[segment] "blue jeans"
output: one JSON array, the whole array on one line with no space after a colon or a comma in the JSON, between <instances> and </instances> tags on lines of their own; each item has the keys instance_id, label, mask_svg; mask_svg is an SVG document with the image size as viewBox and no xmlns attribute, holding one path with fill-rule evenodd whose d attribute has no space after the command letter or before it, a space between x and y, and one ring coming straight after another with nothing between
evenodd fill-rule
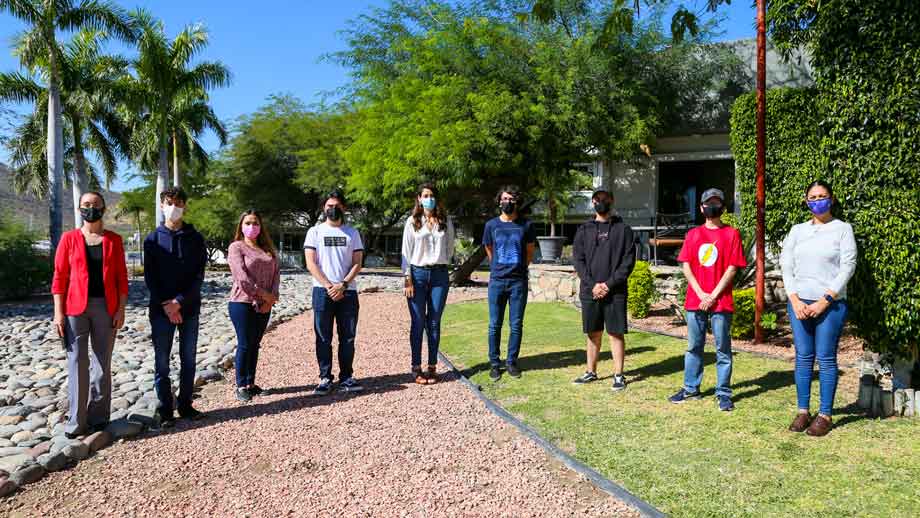
<instances>
[{"instance_id":1,"label":"blue jeans","mask_svg":"<svg viewBox=\"0 0 920 518\"><path fill-rule=\"evenodd\" d=\"M410 339L412 367L420 366L423 334L427 331L428 359L428 365L436 365L438 361L437 357L439 348L441 319L448 295L450 279L447 267L422 268L411 266L411 272L414 289L414 296L408 302L411 319Z\"/></svg>"},{"instance_id":2,"label":"blue jeans","mask_svg":"<svg viewBox=\"0 0 920 518\"><path fill-rule=\"evenodd\" d=\"M171 415L174 409L173 395L170 377L170 361L175 334L178 328L180 365L178 405L180 409L191 406L196 368L196 357L199 327L199 315L183 316L183 322L177 325L172 323L164 313L160 312L150 315L150 320L155 356L155 372L154 381L155 391L160 403L160 414Z\"/></svg>"},{"instance_id":3,"label":"blue jeans","mask_svg":"<svg viewBox=\"0 0 920 518\"><path fill-rule=\"evenodd\" d=\"M511 279L493 279L489 281L488 294L490 319L489 326L489 359L491 366L496 367L501 365L500 354L500 341L506 306L510 306L509 315L510 334L508 345L507 364L516 364L519 355L522 338L524 314L528 297L528 280L524 278L513 278Z\"/></svg>"},{"instance_id":4,"label":"blue jeans","mask_svg":"<svg viewBox=\"0 0 920 518\"><path fill-rule=\"evenodd\" d=\"M338 301L333 301L328 295L325 289L314 287L312 297L314 320L314 330L316 338L316 355L320 370L320 378L334 379L332 372L332 349L333 325L335 324L339 340L338 350L339 368L339 380L345 380L353 376L353 363L355 351L355 340L359 311L358 295L356 291L350 290L345 292L344 298Z\"/></svg>"},{"instance_id":5,"label":"blue jeans","mask_svg":"<svg viewBox=\"0 0 920 518\"><path fill-rule=\"evenodd\" d=\"M715 339L717 380L715 391L716 396L731 396L732 355L730 330L733 313L723 312L710 313L703 311L687 311L688 335L688 348L685 354L684 389L689 392L698 392L702 383L703 371L703 353L707 330L710 326Z\"/></svg>"},{"instance_id":6,"label":"blue jeans","mask_svg":"<svg viewBox=\"0 0 920 518\"><path fill-rule=\"evenodd\" d=\"M247 387L255 384L255 379L260 343L270 318L270 313L258 313L250 302L229 302L228 307L229 315L235 329L237 337L237 345L235 359L236 383L237 387Z\"/></svg>"},{"instance_id":7,"label":"blue jeans","mask_svg":"<svg viewBox=\"0 0 920 518\"><path fill-rule=\"evenodd\" d=\"M839 339L848 313L847 301L839 300L831 304L827 310L816 318L801 320L797 318L791 304L788 305L788 312L793 333L796 356L795 363L795 378L798 407L802 410L810 410L811 381L816 357L819 367L820 404L818 412L831 417L838 378L837 352ZM807 305L815 301L801 300Z\"/></svg>"}]
</instances>

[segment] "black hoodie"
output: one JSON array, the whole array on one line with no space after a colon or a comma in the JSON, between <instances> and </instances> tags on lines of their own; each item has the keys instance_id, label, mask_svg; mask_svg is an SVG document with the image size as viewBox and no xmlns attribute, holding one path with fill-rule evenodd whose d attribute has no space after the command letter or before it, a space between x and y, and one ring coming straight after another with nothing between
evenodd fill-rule
<instances>
[{"instance_id":1,"label":"black hoodie","mask_svg":"<svg viewBox=\"0 0 920 518\"><path fill-rule=\"evenodd\" d=\"M635 248L633 231L619 216L611 215L607 222L601 222L593 219L583 224L578 228L573 245L573 252L575 267L580 279L580 296L585 299L591 299L594 285L601 282L606 283L611 293L619 293L626 294L628 278L635 264Z\"/></svg>"},{"instance_id":2,"label":"black hoodie","mask_svg":"<svg viewBox=\"0 0 920 518\"><path fill-rule=\"evenodd\" d=\"M201 301L201 291L207 259L207 253L203 236L191 224L185 223L180 229L174 231L162 224L148 235L144 243L144 279L150 294L150 314L163 313L162 303L174 299L181 305L181 312L185 317L199 314Z\"/></svg>"}]
</instances>

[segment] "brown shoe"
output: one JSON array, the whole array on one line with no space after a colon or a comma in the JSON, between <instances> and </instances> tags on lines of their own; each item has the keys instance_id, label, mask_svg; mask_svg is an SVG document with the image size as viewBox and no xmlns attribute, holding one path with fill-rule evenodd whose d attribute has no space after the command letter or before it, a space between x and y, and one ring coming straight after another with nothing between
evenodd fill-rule
<instances>
[{"instance_id":1,"label":"brown shoe","mask_svg":"<svg viewBox=\"0 0 920 518\"><path fill-rule=\"evenodd\" d=\"M815 437L821 437L828 434L832 427L832 423L831 419L818 414L806 431L807 435Z\"/></svg>"},{"instance_id":2,"label":"brown shoe","mask_svg":"<svg viewBox=\"0 0 920 518\"><path fill-rule=\"evenodd\" d=\"M803 432L808 428L811 423L812 418L809 412L799 412L792 423L789 427L789 431L798 433Z\"/></svg>"},{"instance_id":3,"label":"brown shoe","mask_svg":"<svg viewBox=\"0 0 920 518\"><path fill-rule=\"evenodd\" d=\"M438 376L436 370L436 366L429 366L426 374L427 384L434 384L438 382Z\"/></svg>"},{"instance_id":4,"label":"brown shoe","mask_svg":"<svg viewBox=\"0 0 920 518\"><path fill-rule=\"evenodd\" d=\"M416 384L423 385L427 384L427 380L426 376L422 373L421 367L412 367L412 375L413 379Z\"/></svg>"}]
</instances>

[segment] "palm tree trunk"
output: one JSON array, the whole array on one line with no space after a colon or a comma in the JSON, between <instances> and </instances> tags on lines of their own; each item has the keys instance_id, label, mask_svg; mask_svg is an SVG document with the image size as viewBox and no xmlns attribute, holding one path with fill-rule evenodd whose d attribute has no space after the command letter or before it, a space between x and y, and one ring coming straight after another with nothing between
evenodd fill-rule
<instances>
[{"instance_id":1,"label":"palm tree trunk","mask_svg":"<svg viewBox=\"0 0 920 518\"><path fill-rule=\"evenodd\" d=\"M169 180L169 166L168 161L167 138L165 134L160 137L159 164L159 169L156 183L155 202L156 225L161 225L164 221L164 217L160 203L160 195L166 187L166 184Z\"/></svg>"},{"instance_id":2,"label":"palm tree trunk","mask_svg":"<svg viewBox=\"0 0 920 518\"><path fill-rule=\"evenodd\" d=\"M48 191L49 203L49 225L50 253L53 260L62 232L62 210L61 187L63 176L63 130L60 94L55 73L54 55L52 52L51 74L49 80L48 124L47 131L48 138L47 145L47 170L49 185Z\"/></svg>"},{"instance_id":3,"label":"palm tree trunk","mask_svg":"<svg viewBox=\"0 0 920 518\"><path fill-rule=\"evenodd\" d=\"M173 162L173 185L177 187L181 186L180 179L179 162L178 147L178 143L175 131L173 131L172 136Z\"/></svg>"},{"instance_id":4,"label":"palm tree trunk","mask_svg":"<svg viewBox=\"0 0 920 518\"><path fill-rule=\"evenodd\" d=\"M73 130L74 164L71 181L72 187L74 223L74 228L80 228L82 225L82 218L79 206L81 196L88 186L85 157L83 153L81 135L82 130L80 121L75 117L72 121Z\"/></svg>"}]
</instances>

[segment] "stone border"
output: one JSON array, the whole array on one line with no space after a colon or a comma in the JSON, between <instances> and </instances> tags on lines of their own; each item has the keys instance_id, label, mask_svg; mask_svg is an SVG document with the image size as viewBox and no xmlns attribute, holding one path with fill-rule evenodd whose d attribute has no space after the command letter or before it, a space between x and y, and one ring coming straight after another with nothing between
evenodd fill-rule
<instances>
[{"instance_id":1,"label":"stone border","mask_svg":"<svg viewBox=\"0 0 920 518\"><path fill-rule=\"evenodd\" d=\"M597 471L574 458L544 438L536 431L489 398L485 396L480 387L467 378L451 361L447 356L439 352L439 358L477 398L481 400L492 413L513 426L520 432L539 446L550 455L574 471L588 479L595 487L634 508L642 516L648 518L667 518L665 514L619 485L605 477Z\"/></svg>"}]
</instances>

